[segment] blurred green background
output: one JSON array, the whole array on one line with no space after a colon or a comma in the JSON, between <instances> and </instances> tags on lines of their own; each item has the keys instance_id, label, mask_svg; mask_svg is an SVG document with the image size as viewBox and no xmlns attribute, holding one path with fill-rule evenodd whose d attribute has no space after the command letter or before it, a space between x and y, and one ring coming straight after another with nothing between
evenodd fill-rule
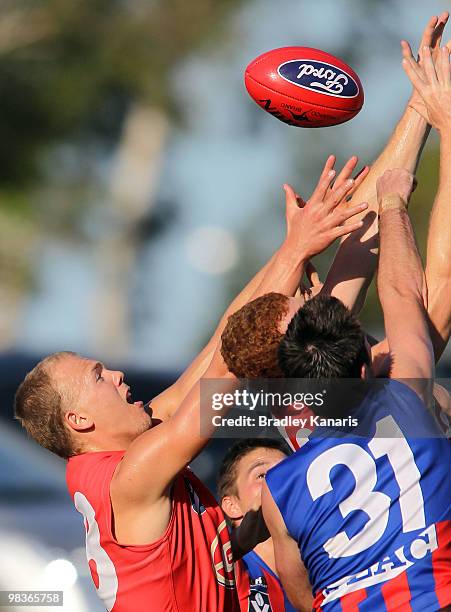
<instances>
[{"instance_id":1,"label":"blurred green background","mask_svg":"<svg viewBox=\"0 0 451 612\"><path fill-rule=\"evenodd\" d=\"M397 120L409 95L409 84L400 67L399 40L403 36L416 45L428 16L450 7L447 1L366 0L253 2L247 0L148 2L139 0L5 1L0 6L0 242L1 348L42 354L65 348L145 367L169 370L184 367L208 337L225 306L278 245L283 235L282 182L289 181L307 198L328 153L336 153L340 164L352 154L361 155L361 164L374 160ZM362 113L346 125L320 130L289 128L258 109L246 94L242 80L243 69L252 58L269 48L294 44L320 47L343 58L360 74L367 96ZM437 182L438 142L431 136L419 169L419 184L411 210L423 253L429 212ZM375 333L382 333L380 311L373 289L361 318ZM324 274L332 257L329 252L318 263Z\"/></svg>"}]
</instances>

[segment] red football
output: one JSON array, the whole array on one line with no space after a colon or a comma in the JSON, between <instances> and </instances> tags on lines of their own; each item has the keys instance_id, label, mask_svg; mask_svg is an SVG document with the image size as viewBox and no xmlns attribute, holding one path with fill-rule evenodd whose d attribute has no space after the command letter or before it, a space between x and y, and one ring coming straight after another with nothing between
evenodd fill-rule
<instances>
[{"instance_id":1,"label":"red football","mask_svg":"<svg viewBox=\"0 0 451 612\"><path fill-rule=\"evenodd\" d=\"M245 70L245 85L249 94L259 106L280 120L290 125L301 127L323 127L335 125L348 121L356 115L362 107L364 99L363 88L357 75L348 65L338 58L321 50L305 47L284 47L264 53L251 62Z\"/></svg>"}]
</instances>

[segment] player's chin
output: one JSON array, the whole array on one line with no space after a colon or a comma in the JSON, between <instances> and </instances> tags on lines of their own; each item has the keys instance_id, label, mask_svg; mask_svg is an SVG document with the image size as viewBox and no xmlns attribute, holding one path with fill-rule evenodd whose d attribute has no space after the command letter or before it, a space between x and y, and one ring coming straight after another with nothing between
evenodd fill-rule
<instances>
[{"instance_id":1,"label":"player's chin","mask_svg":"<svg viewBox=\"0 0 451 612\"><path fill-rule=\"evenodd\" d=\"M144 412L140 423L138 428L137 435L139 435L144 432L149 430L153 426L151 417L145 412Z\"/></svg>"},{"instance_id":2,"label":"player's chin","mask_svg":"<svg viewBox=\"0 0 451 612\"><path fill-rule=\"evenodd\" d=\"M135 437L139 437L140 436L151 429L152 425L151 423L142 423L138 430L137 428Z\"/></svg>"}]
</instances>

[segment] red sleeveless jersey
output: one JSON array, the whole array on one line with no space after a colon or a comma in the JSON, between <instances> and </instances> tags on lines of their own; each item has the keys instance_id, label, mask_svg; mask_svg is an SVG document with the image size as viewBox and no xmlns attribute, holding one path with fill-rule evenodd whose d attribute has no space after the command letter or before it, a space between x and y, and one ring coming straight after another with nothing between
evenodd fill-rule
<instances>
[{"instance_id":1,"label":"red sleeveless jersey","mask_svg":"<svg viewBox=\"0 0 451 612\"><path fill-rule=\"evenodd\" d=\"M172 510L168 526L162 537L153 543L138 545L119 544L112 532L112 509L110 499L110 484L115 470L126 451L108 451L82 454L69 459L66 474L68 487L77 509L83 515L86 531L86 546L88 563L97 592L108 612L239 612L239 607L229 534L223 514L214 497L189 469L185 469L175 478L172 489Z\"/></svg>"}]
</instances>

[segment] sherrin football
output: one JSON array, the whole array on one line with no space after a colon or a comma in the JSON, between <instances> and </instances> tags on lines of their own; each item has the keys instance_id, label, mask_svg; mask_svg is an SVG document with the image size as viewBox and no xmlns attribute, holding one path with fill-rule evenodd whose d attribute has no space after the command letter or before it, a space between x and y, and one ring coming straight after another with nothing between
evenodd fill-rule
<instances>
[{"instance_id":1,"label":"sherrin football","mask_svg":"<svg viewBox=\"0 0 451 612\"><path fill-rule=\"evenodd\" d=\"M273 116L290 125L301 127L325 127L343 123L353 118L362 108L364 97L362 85L356 73L344 62L338 58L321 50L307 47L284 47L264 53L251 62L245 70L245 85L249 94L257 104Z\"/></svg>"}]
</instances>

